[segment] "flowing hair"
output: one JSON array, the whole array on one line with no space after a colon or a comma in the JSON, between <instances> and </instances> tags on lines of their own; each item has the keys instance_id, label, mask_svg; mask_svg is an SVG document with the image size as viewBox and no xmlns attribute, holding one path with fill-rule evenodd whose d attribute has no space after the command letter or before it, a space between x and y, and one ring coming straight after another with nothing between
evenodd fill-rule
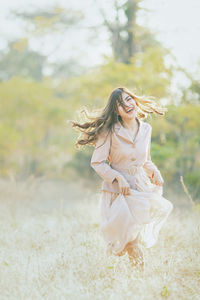
<instances>
[{"instance_id":1,"label":"flowing hair","mask_svg":"<svg viewBox=\"0 0 200 300\"><path fill-rule=\"evenodd\" d=\"M75 147L78 148L85 145L90 145L95 146L98 137L101 132L105 130L109 132L113 129L115 123L120 122L123 126L123 121L120 115L118 115L118 110L117 103L119 103L125 111L125 105L122 98L122 93L124 92L130 95L135 101L138 108L136 118L143 119L141 118L146 118L148 114L155 113L163 116L168 109L160 106L154 101L155 97L151 96L138 96L125 87L118 87L113 90L110 95L107 103L104 108L96 109L89 113L85 106L81 111L82 114L83 112L88 120L82 124L72 120L70 120L73 128L81 133L76 142ZM92 116L92 112L93 113L97 114Z\"/></svg>"}]
</instances>

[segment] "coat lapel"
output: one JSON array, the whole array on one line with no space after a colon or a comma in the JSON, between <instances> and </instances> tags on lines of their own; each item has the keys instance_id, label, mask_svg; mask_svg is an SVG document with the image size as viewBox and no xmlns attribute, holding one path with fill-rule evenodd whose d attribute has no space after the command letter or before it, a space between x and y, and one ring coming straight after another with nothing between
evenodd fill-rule
<instances>
[{"instance_id":1,"label":"coat lapel","mask_svg":"<svg viewBox=\"0 0 200 300\"><path fill-rule=\"evenodd\" d=\"M139 120L140 126L139 125L139 130L137 134L137 137L136 135L134 142L133 140L121 123L119 122L115 124L115 131L118 136L127 142L132 143L134 145L136 141L137 141L141 133L142 129L142 121Z\"/></svg>"}]
</instances>

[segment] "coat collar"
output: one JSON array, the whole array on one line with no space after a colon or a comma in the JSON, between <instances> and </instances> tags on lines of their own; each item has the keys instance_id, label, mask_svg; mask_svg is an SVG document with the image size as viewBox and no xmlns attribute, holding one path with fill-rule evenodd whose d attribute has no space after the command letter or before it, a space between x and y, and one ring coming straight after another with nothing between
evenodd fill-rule
<instances>
[{"instance_id":1,"label":"coat collar","mask_svg":"<svg viewBox=\"0 0 200 300\"><path fill-rule=\"evenodd\" d=\"M132 143L134 145L135 143L138 139L141 134L142 129L143 125L143 121L142 121L138 119L139 121L139 130L134 140L133 142L133 140L129 134L128 133L128 132L119 121L114 125L114 128L117 135L120 136L120 137L128 142Z\"/></svg>"}]
</instances>

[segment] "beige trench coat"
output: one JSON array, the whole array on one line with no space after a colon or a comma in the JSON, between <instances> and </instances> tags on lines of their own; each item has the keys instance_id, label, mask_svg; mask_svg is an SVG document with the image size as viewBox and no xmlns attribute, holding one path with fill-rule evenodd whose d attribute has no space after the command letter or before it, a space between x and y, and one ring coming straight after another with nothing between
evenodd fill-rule
<instances>
[{"instance_id":1,"label":"beige trench coat","mask_svg":"<svg viewBox=\"0 0 200 300\"><path fill-rule=\"evenodd\" d=\"M118 181L116 180L116 176L120 174L123 175L130 185L130 188L138 190L137 185L137 176L138 172L142 176L144 184L143 188L140 189L144 191L146 185L148 188L145 190L150 191L149 187L155 187L155 185L150 180L154 172L154 177L159 178L163 180L160 172L156 166L151 160L150 149L152 129L152 126L148 123L138 119L140 124L138 133L133 141L126 128L119 122L115 124L113 132L102 132L98 137L94 151L92 155L90 164L91 166L103 180L101 190L112 192L119 193Z\"/></svg>"}]
</instances>

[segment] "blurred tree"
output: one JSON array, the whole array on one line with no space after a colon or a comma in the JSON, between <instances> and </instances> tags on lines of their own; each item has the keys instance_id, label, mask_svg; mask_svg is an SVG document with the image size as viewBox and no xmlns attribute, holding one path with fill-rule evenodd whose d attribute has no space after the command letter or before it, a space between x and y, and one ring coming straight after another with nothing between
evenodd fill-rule
<instances>
[{"instance_id":1,"label":"blurred tree","mask_svg":"<svg viewBox=\"0 0 200 300\"><path fill-rule=\"evenodd\" d=\"M24 178L33 173L36 175L48 175L53 173L58 175L62 174L63 166L70 158L70 150L68 146L68 141L73 138L66 132L65 121L69 116L65 102L56 96L54 92L53 81L40 82L36 82L32 80L26 80L22 78L13 77L12 79L0 83L0 97L1 101L0 120L0 150L1 174L6 176L11 172L20 178Z\"/></svg>"},{"instance_id":2,"label":"blurred tree","mask_svg":"<svg viewBox=\"0 0 200 300\"><path fill-rule=\"evenodd\" d=\"M136 20L140 11L148 10L141 7L142 0L128 0L124 1L118 0L112 0L112 5L114 16L115 14L114 20L110 19L110 15L101 8L98 9L103 18L103 22L100 24L87 26L82 22L85 17L83 12L78 10L66 9L59 6L53 6L46 9L38 9L29 12L27 11L23 12L13 11L13 15L25 21L26 25L26 29L29 35L38 37L39 38L43 37L44 38L51 34L51 37L59 36L59 39L54 39L53 48L47 56L53 54L60 46L63 40L63 35L70 30L76 30L80 28L87 28L88 32L94 32L91 42L94 40L98 39L97 31L102 29L104 27L109 31L114 58L118 62L122 62L127 64L131 64L131 59L136 53L145 51L150 47L163 47L156 39L153 33L147 28L138 24ZM69 74L80 74L85 71L77 62L74 66L73 60L69 59L63 65L54 63L50 66L55 69L54 75L62 77L64 73Z\"/></svg>"},{"instance_id":3,"label":"blurred tree","mask_svg":"<svg viewBox=\"0 0 200 300\"><path fill-rule=\"evenodd\" d=\"M200 112L200 104L195 105L190 103L182 103L177 106L171 105L167 106L168 110L165 118L154 118L152 124L153 129L152 134L154 144L152 148L153 157L158 163L165 177L171 185L175 186L179 185L180 189L180 183L179 180L182 175L194 199L199 199L200 189L200 159L199 155L200 149L200 138L199 134L200 128L200 120L199 116Z\"/></svg>"},{"instance_id":4,"label":"blurred tree","mask_svg":"<svg viewBox=\"0 0 200 300\"><path fill-rule=\"evenodd\" d=\"M55 6L50 6L44 9L38 8L34 10L19 12L21 11L12 11L12 15L25 22L26 36L26 40L33 38L41 41L41 45L45 45L46 37L48 40L50 35L52 40L50 51L41 56L46 58L43 62L46 64L40 66L45 68L43 69L48 69L48 71L52 76L57 78L68 77L82 74L85 71L77 59L69 57L67 60L63 61L53 62L53 63L49 61L49 57L57 51L60 47L63 41L64 41L63 36L66 32L76 28L84 19L84 14L79 10L73 10L70 8L66 9L57 5ZM18 65L23 69L23 67L29 67L27 62L21 52ZM4 53L2 53L2 60L5 60L6 65L6 57L4 58ZM44 47L41 47L41 51L42 51ZM40 69L37 70L41 73ZM39 59L37 63L40 63ZM19 72L18 75L22 75ZM35 76L31 77L35 79ZM31 57L30 60L31 63Z\"/></svg>"},{"instance_id":5,"label":"blurred tree","mask_svg":"<svg viewBox=\"0 0 200 300\"><path fill-rule=\"evenodd\" d=\"M59 33L71 28L76 25L80 23L84 18L84 14L79 10L73 10L70 8L67 9L56 5L54 6L49 6L44 9L38 8L34 10L32 8L30 12L26 11L22 12L12 10L12 13L14 16L26 21L27 27L27 31L35 35L39 35L39 36L48 34Z\"/></svg>"},{"instance_id":6,"label":"blurred tree","mask_svg":"<svg viewBox=\"0 0 200 300\"><path fill-rule=\"evenodd\" d=\"M193 79L189 88L189 89L193 94L195 99L192 99L197 101L200 102L200 80Z\"/></svg>"},{"instance_id":7,"label":"blurred tree","mask_svg":"<svg viewBox=\"0 0 200 300\"><path fill-rule=\"evenodd\" d=\"M88 71L86 68L86 67L81 66L80 62L76 59L74 58L70 58L66 61L59 61L49 64L49 65L52 70L51 76L54 78L61 79L61 80L69 78L75 76L80 76Z\"/></svg>"},{"instance_id":8,"label":"blurred tree","mask_svg":"<svg viewBox=\"0 0 200 300\"><path fill-rule=\"evenodd\" d=\"M173 68L165 66L165 58L168 54L168 50L158 47L149 48L143 53L136 53L131 60L131 64L126 64L114 61L114 58L107 58L106 62L97 68L96 68L79 77L61 81L57 89L64 97L68 98L68 102L71 106L72 101L75 109L77 109L84 105L88 105L92 108L101 107L105 104L110 92L117 86L126 86L138 94L152 95L159 98L170 97L170 87L173 74Z\"/></svg>"},{"instance_id":9,"label":"blurred tree","mask_svg":"<svg viewBox=\"0 0 200 300\"><path fill-rule=\"evenodd\" d=\"M28 44L28 39L22 39L20 40L16 40L9 43L7 49L0 52L0 80L8 80L14 76L19 76L27 78L32 78L38 81L42 80L43 74L43 69L45 65L46 61L46 57L37 52L29 49Z\"/></svg>"},{"instance_id":10,"label":"blurred tree","mask_svg":"<svg viewBox=\"0 0 200 300\"><path fill-rule=\"evenodd\" d=\"M137 18L139 11L146 10L139 5L143 0L127 0L124 2L117 0L113 0L113 11L115 15L115 19L109 21L110 17L101 7L100 10L101 14L104 20L103 22L106 27L110 33L111 39L111 44L113 52L114 57L116 61L131 64L131 58L138 52L144 52L148 47L159 46L161 47L161 45L156 39L153 33L149 29L144 27L137 24Z\"/></svg>"},{"instance_id":11,"label":"blurred tree","mask_svg":"<svg viewBox=\"0 0 200 300\"><path fill-rule=\"evenodd\" d=\"M183 89L183 92L182 103L190 103L195 105L200 103L200 72L199 74L200 66L200 59L196 66L197 70L195 74L195 72L191 73L185 70L181 71L184 72L189 80L190 80L190 84L188 88L187 89Z\"/></svg>"}]
</instances>

